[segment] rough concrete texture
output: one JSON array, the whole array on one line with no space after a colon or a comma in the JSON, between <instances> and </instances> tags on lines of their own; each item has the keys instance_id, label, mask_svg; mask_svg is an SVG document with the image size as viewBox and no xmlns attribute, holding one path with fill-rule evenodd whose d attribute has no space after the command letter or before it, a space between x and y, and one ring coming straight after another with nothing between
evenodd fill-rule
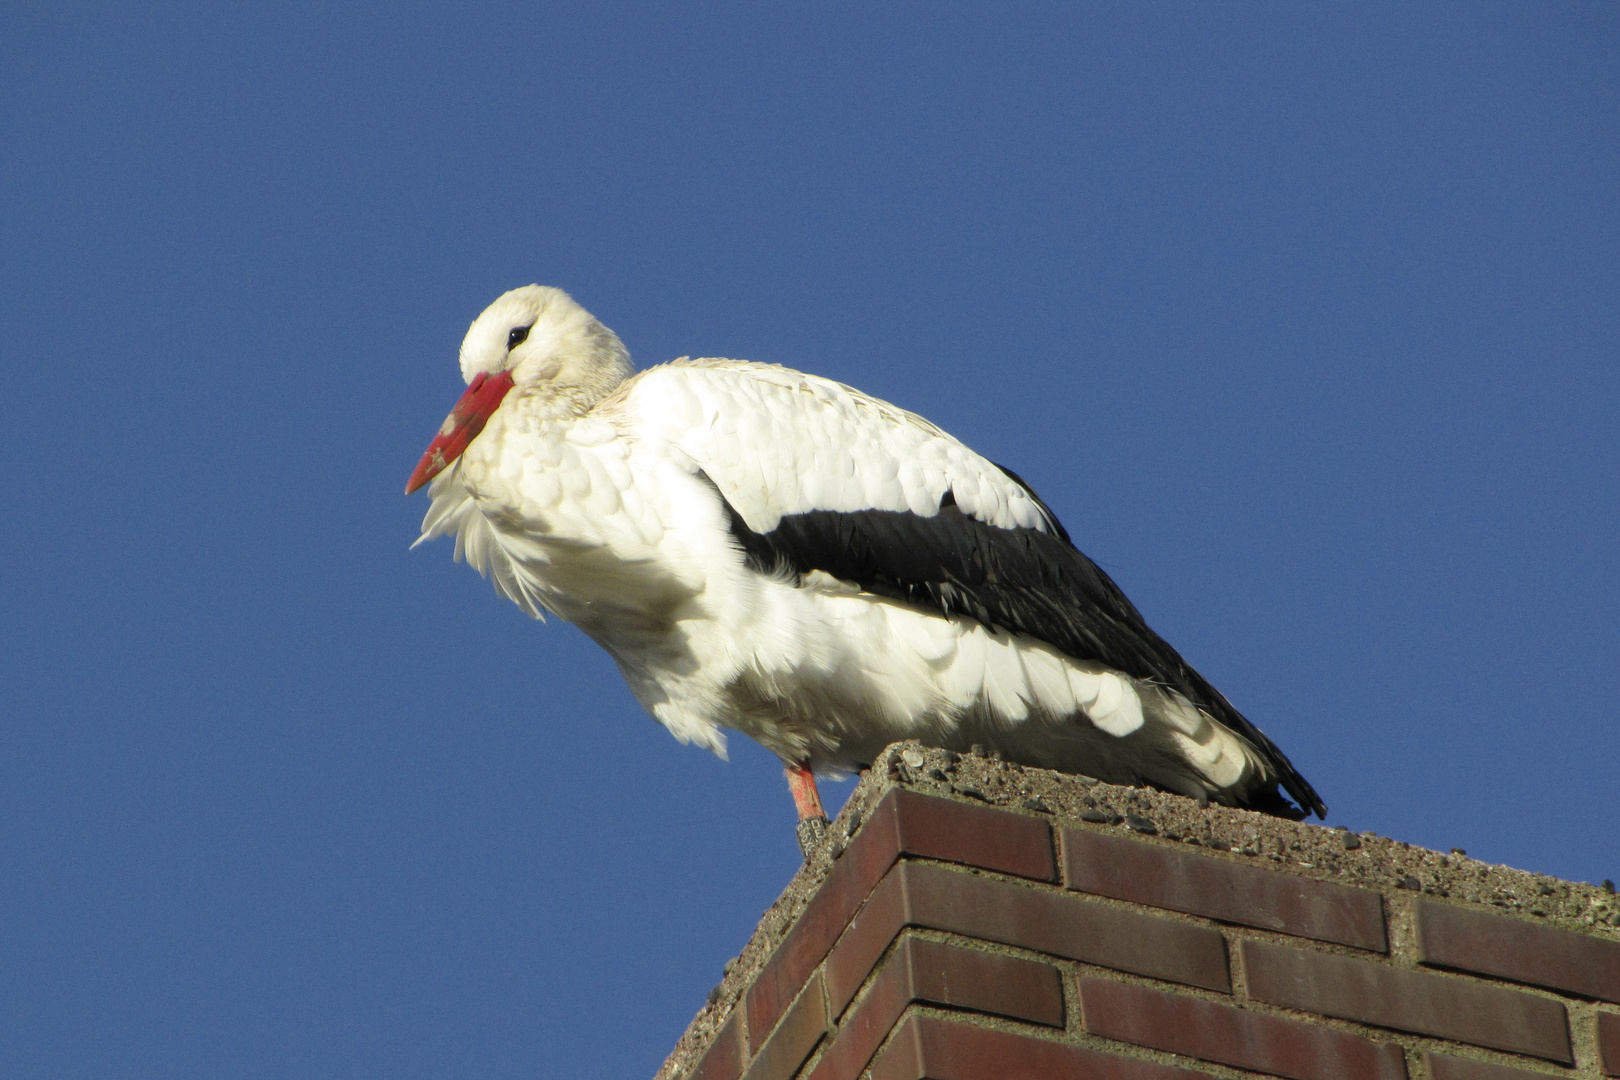
<instances>
[{"instance_id":1,"label":"rough concrete texture","mask_svg":"<svg viewBox=\"0 0 1620 1080\"><path fill-rule=\"evenodd\" d=\"M1210 805L1160 791L1102 783L1091 778L1025 767L978 754L959 755L906 742L890 746L863 776L821 844L763 916L749 944L724 969L724 976L654 1079L675 1080L694 1064L815 892L870 811L891 788L897 787L1044 816L1056 827L1075 826L1198 846L1235 860L1285 873L1371 889L1393 897L1427 895L1530 918L1538 922L1620 942L1620 899L1610 888L1572 882L1470 859L1461 852L1439 853L1377 835L1290 821L1255 812ZM1411 905L1390 901L1391 955L1409 958L1414 947Z\"/></svg>"}]
</instances>

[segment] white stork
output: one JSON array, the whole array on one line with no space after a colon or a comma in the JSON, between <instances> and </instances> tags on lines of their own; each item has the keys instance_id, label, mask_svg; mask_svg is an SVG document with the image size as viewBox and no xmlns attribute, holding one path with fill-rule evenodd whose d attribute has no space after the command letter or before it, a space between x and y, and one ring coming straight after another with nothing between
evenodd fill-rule
<instances>
[{"instance_id":1,"label":"white stork","mask_svg":"<svg viewBox=\"0 0 1620 1080\"><path fill-rule=\"evenodd\" d=\"M725 728L751 736L783 760L807 844L824 821L813 776L863 768L888 744L904 738L959 751L977 744L1010 760L1297 817L1326 807L1278 749L1150 628L1110 578L1075 547L1059 521L1029 486L922 418L836 382L777 366L723 359L681 359L634 374L622 342L560 289L532 285L503 294L472 323L459 353L467 389L407 482L407 495L430 481L432 501L418 542L454 533L455 551L533 618L548 611L578 626L612 655L637 700L678 739L725 755Z\"/></svg>"}]
</instances>

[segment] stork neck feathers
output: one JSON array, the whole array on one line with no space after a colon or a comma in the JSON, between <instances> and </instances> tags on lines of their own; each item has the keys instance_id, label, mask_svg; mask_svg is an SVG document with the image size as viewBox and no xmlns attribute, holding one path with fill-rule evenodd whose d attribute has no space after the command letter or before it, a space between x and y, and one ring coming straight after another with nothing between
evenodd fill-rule
<instances>
[{"instance_id":1,"label":"stork neck feathers","mask_svg":"<svg viewBox=\"0 0 1620 1080\"><path fill-rule=\"evenodd\" d=\"M460 361L464 379L470 383L479 373L511 372L514 396L542 412L561 416L585 414L633 373L628 352L618 337L560 289L531 285L507 292L491 304L470 326L461 348Z\"/></svg>"}]
</instances>

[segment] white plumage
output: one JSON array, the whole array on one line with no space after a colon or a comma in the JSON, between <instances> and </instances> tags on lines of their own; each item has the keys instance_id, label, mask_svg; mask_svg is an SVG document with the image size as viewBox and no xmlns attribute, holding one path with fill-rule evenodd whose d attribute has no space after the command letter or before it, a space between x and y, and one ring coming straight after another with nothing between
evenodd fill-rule
<instances>
[{"instance_id":1,"label":"white plumage","mask_svg":"<svg viewBox=\"0 0 1620 1080\"><path fill-rule=\"evenodd\" d=\"M1321 804L1276 749L1144 625L1117 588L1070 545L1055 517L1023 483L918 416L829 380L771 365L720 359L678 360L633 375L619 339L559 290L530 285L503 295L472 324L461 351L462 373L472 386L412 479L435 475L420 542L442 535L503 594L536 618L547 610L580 627L612 655L639 702L679 739L725 754L725 728L753 737L793 768L853 771L899 738L959 749L978 743L1026 763L1280 811L1279 781L1310 811ZM465 449L447 446L461 426Z\"/></svg>"}]
</instances>

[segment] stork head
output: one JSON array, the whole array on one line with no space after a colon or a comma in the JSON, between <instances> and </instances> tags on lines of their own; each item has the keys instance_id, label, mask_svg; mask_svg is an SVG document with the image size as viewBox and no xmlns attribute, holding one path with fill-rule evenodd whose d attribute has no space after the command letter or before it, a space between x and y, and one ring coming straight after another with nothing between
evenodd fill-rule
<instances>
[{"instance_id":1,"label":"stork head","mask_svg":"<svg viewBox=\"0 0 1620 1080\"><path fill-rule=\"evenodd\" d=\"M465 382L470 383L481 373L492 377L507 371L518 388L547 382L564 392L583 391L598 401L630 374L628 353L616 335L560 289L531 284L502 294L472 323L460 349L460 363Z\"/></svg>"},{"instance_id":2,"label":"stork head","mask_svg":"<svg viewBox=\"0 0 1620 1080\"><path fill-rule=\"evenodd\" d=\"M631 373L628 352L615 334L591 316L561 289L530 284L499 296L471 325L460 349L460 365L468 388L440 429L408 481L405 493L410 494L448 467L478 435L510 389L517 388L557 400L565 410L582 413L607 395Z\"/></svg>"}]
</instances>

